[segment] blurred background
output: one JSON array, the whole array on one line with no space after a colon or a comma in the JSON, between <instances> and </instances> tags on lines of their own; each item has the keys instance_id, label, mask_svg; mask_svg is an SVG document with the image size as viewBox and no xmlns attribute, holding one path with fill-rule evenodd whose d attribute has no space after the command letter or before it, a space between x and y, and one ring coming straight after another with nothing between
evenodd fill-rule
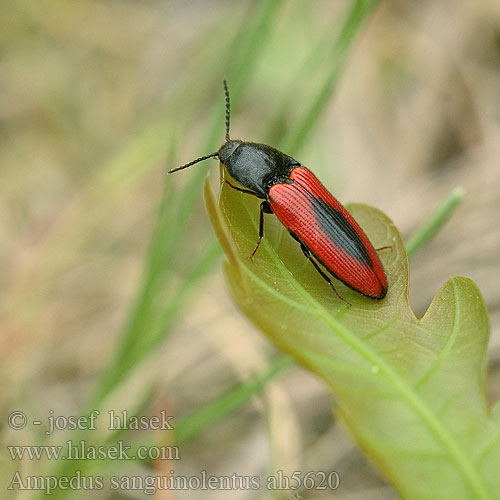
<instances>
[{"instance_id":1,"label":"blurred background","mask_svg":"<svg viewBox=\"0 0 500 500\"><path fill-rule=\"evenodd\" d=\"M149 415L164 409L182 425L178 442L182 459L174 463L102 461L63 465L40 461L13 462L1 448L0 466L10 479L16 469L26 474L67 474L73 469L103 475L197 474L267 476L277 471L338 471L342 484L333 496L342 500L391 499L395 494L357 449L350 435L331 417L334 398L323 383L301 368L289 368L279 378L269 366L277 351L236 309L228 295L220 266L222 255L205 215L202 182L208 171L216 179L216 162L210 161L168 178L165 171L215 150L224 140L222 77L228 76L232 100L232 136L277 145L313 170L342 202L357 201L377 206L390 216L406 239L457 186L463 186L466 196L444 228L411 261L411 303L420 317L441 285L453 275L469 276L478 284L491 315L492 332L488 362L488 396L491 402L500 397L500 26L500 3L489 0L360 1L348 0L194 1L124 0L105 1L17 0L2 3L0 14L0 248L1 270L0 402L2 443L61 444L75 434L62 432L49 436L33 425L14 433L5 422L12 409L21 409L33 419L54 415L83 415L93 407ZM292 498L292 492L204 491L204 498ZM175 444L169 433L131 432L119 437L137 443ZM147 498L138 490L110 492L92 492L94 498ZM157 492L153 499L200 498L200 491ZM217 399L233 387L242 389L244 405ZM97 445L117 441L101 425L91 438ZM254 398L242 383L256 378L263 387ZM331 498L331 491L301 492L306 499ZM37 492L12 492L12 498L37 498ZM196 414L208 403L218 418ZM65 498L88 498L88 492L70 492Z\"/></svg>"}]
</instances>

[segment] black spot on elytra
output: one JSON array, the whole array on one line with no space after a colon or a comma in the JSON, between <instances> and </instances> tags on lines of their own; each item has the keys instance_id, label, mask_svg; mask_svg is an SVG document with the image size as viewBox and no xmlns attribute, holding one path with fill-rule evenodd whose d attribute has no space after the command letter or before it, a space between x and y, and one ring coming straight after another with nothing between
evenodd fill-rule
<instances>
[{"instance_id":1,"label":"black spot on elytra","mask_svg":"<svg viewBox=\"0 0 500 500\"><path fill-rule=\"evenodd\" d=\"M316 198L312 198L312 207L317 221L321 228L334 244L346 252L351 257L371 267L371 260L359 236L349 223L341 212L336 210L323 201Z\"/></svg>"}]
</instances>

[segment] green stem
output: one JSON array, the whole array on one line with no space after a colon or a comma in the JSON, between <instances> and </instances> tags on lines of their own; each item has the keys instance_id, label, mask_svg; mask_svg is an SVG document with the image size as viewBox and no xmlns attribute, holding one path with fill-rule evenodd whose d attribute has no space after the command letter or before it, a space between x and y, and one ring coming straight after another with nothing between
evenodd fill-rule
<instances>
[{"instance_id":1,"label":"green stem","mask_svg":"<svg viewBox=\"0 0 500 500\"><path fill-rule=\"evenodd\" d=\"M180 420L175 427L176 444L184 443L233 412L251 399L256 394L266 387L271 380L282 374L296 364L289 356L281 355L271 362L271 363L263 373L255 375L248 380L235 386L197 410Z\"/></svg>"},{"instance_id":2,"label":"green stem","mask_svg":"<svg viewBox=\"0 0 500 500\"><path fill-rule=\"evenodd\" d=\"M318 91L304 116L300 121L299 125L293 133L284 141L283 150L287 151L294 155L304 144L308 136L313 130L319 119L326 109L326 105L335 90L341 72L350 50L363 23L377 3L377 0L356 0L348 13L339 35L335 44L334 52L331 57L329 73Z\"/></svg>"},{"instance_id":3,"label":"green stem","mask_svg":"<svg viewBox=\"0 0 500 500\"><path fill-rule=\"evenodd\" d=\"M456 187L449 195L446 199L433 213L408 239L405 244L406 250L409 258L411 257L427 243L445 223L450 217L458 205L463 199L465 195L464 189L460 187Z\"/></svg>"}]
</instances>

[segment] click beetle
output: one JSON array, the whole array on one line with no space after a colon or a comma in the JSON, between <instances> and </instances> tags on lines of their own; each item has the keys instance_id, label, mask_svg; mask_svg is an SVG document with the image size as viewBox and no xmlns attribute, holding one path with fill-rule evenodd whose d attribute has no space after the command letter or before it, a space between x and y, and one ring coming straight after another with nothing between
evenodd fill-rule
<instances>
[{"instance_id":1,"label":"click beetle","mask_svg":"<svg viewBox=\"0 0 500 500\"><path fill-rule=\"evenodd\" d=\"M224 80L226 141L216 152L196 159L182 166L171 169L169 173L184 169L208 158L218 158L232 178L244 188L237 187L226 181L232 188L263 200L260 207L259 233L257 243L251 257L256 253L264 234L264 213L275 214L294 239L298 241L304 254L341 300L348 302L339 295L330 278L323 269L352 289L372 299L382 299L386 296L388 285L385 272L375 249L362 229L345 208L330 194L313 173L292 157L268 145L231 139L229 134L230 122L230 98L226 80Z\"/></svg>"}]
</instances>

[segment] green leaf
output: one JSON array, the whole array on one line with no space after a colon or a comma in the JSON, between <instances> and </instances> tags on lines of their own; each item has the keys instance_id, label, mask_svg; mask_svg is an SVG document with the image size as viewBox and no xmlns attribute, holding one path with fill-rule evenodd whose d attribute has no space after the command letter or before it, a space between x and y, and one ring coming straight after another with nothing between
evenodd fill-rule
<instances>
[{"instance_id":1,"label":"green leaf","mask_svg":"<svg viewBox=\"0 0 500 500\"><path fill-rule=\"evenodd\" d=\"M376 209L358 203L347 207L367 233L375 247L392 246L380 253L389 281L389 293L383 301L377 301L364 297L336 281L336 288L353 306L348 307L334 295L328 285L304 258L298 246L285 232L274 217L266 216L265 237L254 259L248 258L257 240L258 200L223 185L217 206L210 189L206 189L207 207L216 232L229 256L224 266L231 290L242 311L279 347L326 381L338 398L338 414L352 432L361 447L404 498L423 500L489 499L500 498L500 424L498 416L490 414L485 395L485 362L489 330L487 312L476 286L467 278L452 278L438 292L424 317L417 320L408 302L408 266L406 253L400 235L391 221Z\"/></svg>"}]
</instances>

